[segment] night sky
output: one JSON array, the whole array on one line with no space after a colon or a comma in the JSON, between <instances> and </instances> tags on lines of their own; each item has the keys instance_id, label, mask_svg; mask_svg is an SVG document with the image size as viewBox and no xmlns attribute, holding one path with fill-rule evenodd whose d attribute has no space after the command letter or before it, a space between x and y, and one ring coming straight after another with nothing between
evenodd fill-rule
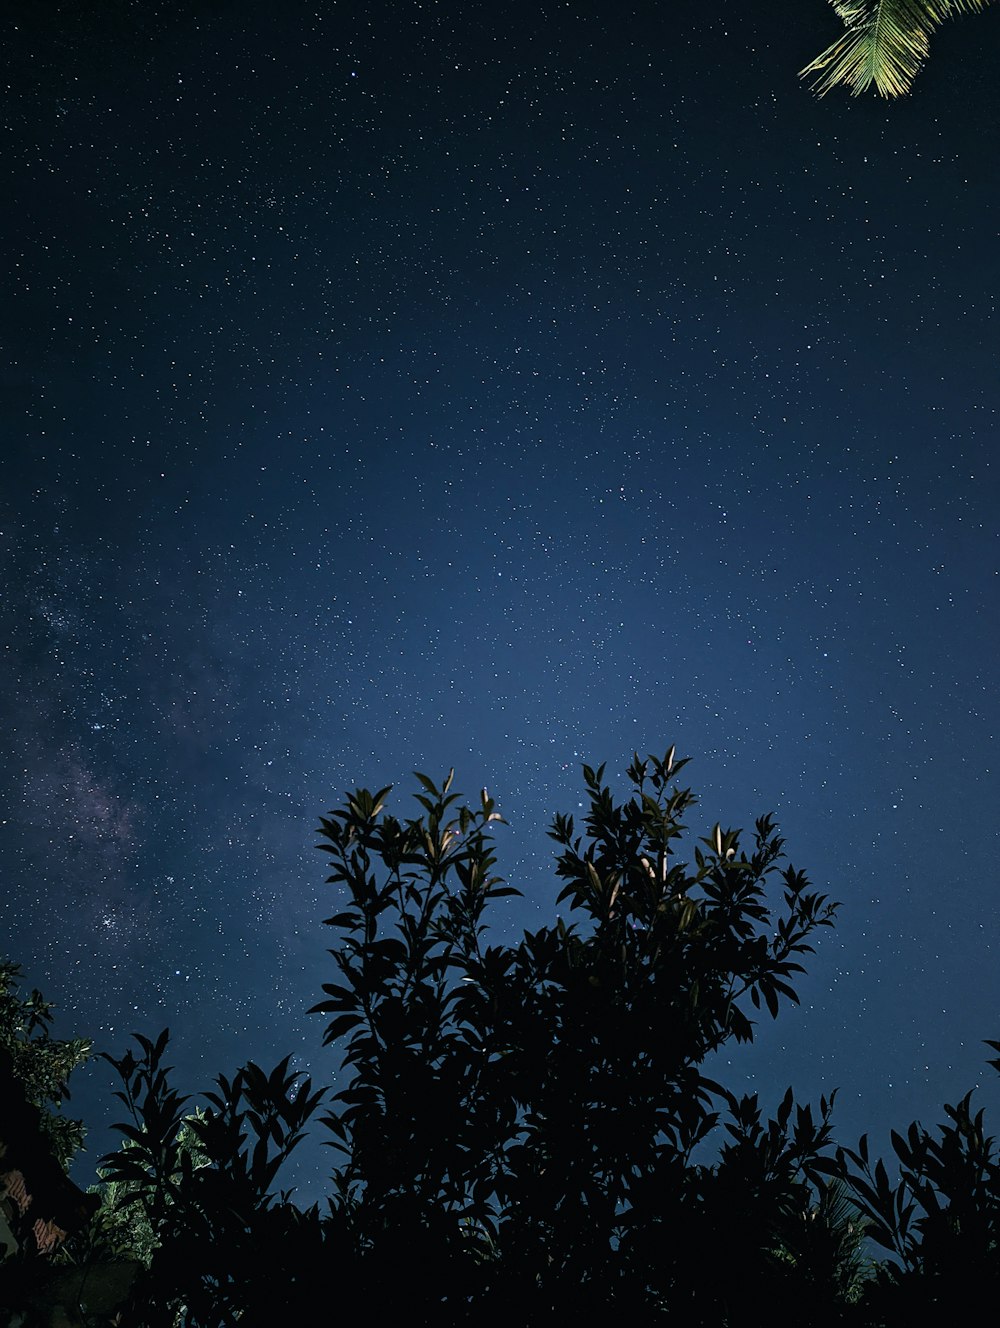
<instances>
[{"instance_id":1,"label":"night sky","mask_svg":"<svg viewBox=\"0 0 1000 1328\"><path fill-rule=\"evenodd\" d=\"M172 1027L179 1086L195 1092L250 1057L269 1067L284 1053L328 1083L335 1061L309 1008L333 973L321 920L335 910L313 830L348 788L394 783L393 812L411 816L414 768L492 793L511 825L499 830L500 870L525 896L497 907L502 936L555 918L550 818L581 803L580 764L605 762L617 792L630 756L676 745L701 800L690 837L776 811L792 861L844 907L801 982L802 1001L716 1073L736 1089L753 1083L771 1108L790 1082L804 1099L839 1088L836 1130L843 1143L940 1114L974 1084L989 1112L1000 1100L983 1038L1000 1038L1000 760L999 353L1000 11L942 29L910 99L814 97L796 75L840 30L824 0L545 4L21 0L2 20L0 403L3 690L0 945L58 1007L56 1031L121 1055L132 1032ZM94 1128L79 1179L110 1144L112 1071L102 1064L80 1073L72 1102Z\"/></svg>"}]
</instances>

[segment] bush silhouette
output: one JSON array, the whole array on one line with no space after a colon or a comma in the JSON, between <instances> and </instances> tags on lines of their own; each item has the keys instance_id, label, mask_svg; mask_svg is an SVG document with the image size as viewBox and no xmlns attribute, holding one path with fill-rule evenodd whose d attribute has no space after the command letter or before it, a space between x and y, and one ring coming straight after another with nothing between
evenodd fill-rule
<instances>
[{"instance_id":1,"label":"bush silhouette","mask_svg":"<svg viewBox=\"0 0 1000 1328\"><path fill-rule=\"evenodd\" d=\"M776 1318L813 1325L894 1323L970 1286L994 1286L1000 1173L992 1144L964 1098L937 1140L916 1126L892 1139L902 1171L894 1186L863 1138L855 1149L837 1148L832 1136L833 1097L800 1106L789 1088L771 1118L754 1095L738 1096L706 1074L706 1060L726 1044L752 1041L755 1018L796 1001L795 982L820 927L832 926L837 908L788 862L772 817L761 816L750 835L716 824L691 844L684 825L697 800L677 779L687 763L671 750L663 758L632 759L625 799L616 801L600 769L584 768L585 814L554 817L556 917L512 942L499 941L490 910L513 891L496 872L493 833L502 819L487 792L466 804L451 786L418 774L417 816L401 822L386 809L390 789L356 790L319 825L337 899L331 977L317 1006L340 1061L333 1090L317 1090L284 1060L269 1074L252 1063L217 1084L198 1110L171 1086L166 1031L117 1059L125 1146L103 1162L121 1203L141 1205L154 1251L120 1313L135 1328L269 1327L284 1317L315 1319L316 1308L420 1325L568 1323L583 1314L608 1324L757 1325ZM317 1118L336 1150L329 1204L302 1212L277 1185L282 1164ZM878 1267L866 1255L865 1232L890 1253Z\"/></svg>"}]
</instances>

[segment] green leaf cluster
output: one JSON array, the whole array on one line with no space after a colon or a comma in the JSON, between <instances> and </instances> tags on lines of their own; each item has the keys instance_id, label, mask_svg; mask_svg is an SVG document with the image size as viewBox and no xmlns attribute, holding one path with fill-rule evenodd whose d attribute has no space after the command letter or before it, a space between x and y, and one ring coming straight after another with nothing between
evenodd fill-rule
<instances>
[{"instance_id":1,"label":"green leaf cluster","mask_svg":"<svg viewBox=\"0 0 1000 1328\"><path fill-rule=\"evenodd\" d=\"M834 10L845 26L844 33L800 72L802 77L811 77L817 94L824 95L838 85L847 87L854 96L874 86L879 95L889 99L908 94L928 55L930 36L942 22L959 14L984 10L993 0L830 0Z\"/></svg>"},{"instance_id":2,"label":"green leaf cluster","mask_svg":"<svg viewBox=\"0 0 1000 1328\"><path fill-rule=\"evenodd\" d=\"M10 1056L15 1076L22 1085L26 1098L40 1113L40 1126L49 1139L54 1157L66 1170L83 1145L85 1132L81 1121L65 1116L60 1109L70 1097L68 1082L74 1070L86 1062L92 1051L92 1041L85 1039L57 1039L52 1036L53 1007L36 988L27 993L23 989L23 974L20 964L0 960L0 1045Z\"/></svg>"}]
</instances>

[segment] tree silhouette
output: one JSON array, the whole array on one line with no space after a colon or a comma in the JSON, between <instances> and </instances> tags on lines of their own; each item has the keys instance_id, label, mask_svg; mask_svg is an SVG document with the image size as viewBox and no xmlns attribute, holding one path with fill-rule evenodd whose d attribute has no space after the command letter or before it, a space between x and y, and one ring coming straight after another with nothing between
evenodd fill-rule
<instances>
[{"instance_id":1,"label":"tree silhouette","mask_svg":"<svg viewBox=\"0 0 1000 1328\"><path fill-rule=\"evenodd\" d=\"M496 873L493 832L502 819L486 790L469 806L444 782L418 775L418 816L400 822L386 810L390 789L356 790L320 823L336 895L332 976L315 1011L326 1017L325 1041L340 1052L335 1091L316 1090L284 1060L268 1074L251 1062L195 1104L171 1086L167 1032L110 1061L121 1079L124 1147L103 1160L107 1210L94 1231L128 1230L127 1211L141 1212L147 1257L112 1296L114 1261L94 1283L73 1282L88 1324L128 1323L133 1328L270 1328L284 1319L314 1321L317 1304L341 1315L422 1326L563 1323L584 1315L610 1325L704 1328L785 1322L883 1328L997 1289L1000 1159L966 1096L934 1137L917 1125L891 1137L900 1169L895 1183L867 1145L837 1149L832 1134L833 1094L814 1108L797 1103L790 1087L769 1117L755 1094L739 1096L707 1074L713 1052L754 1038L754 1019L796 1001L795 984L818 928L832 925L837 908L788 863L772 817L759 818L750 837L716 824L686 849L685 824L697 800L677 779L687 763L670 750L663 758L632 759L625 800L616 800L599 769L583 768L586 808L580 823L557 814L549 832L557 845L555 919L511 942L490 924L499 901L516 892ZM281 1168L318 1112L336 1153L329 1204L303 1211L278 1187ZM875 1266L865 1236L883 1246L889 1258Z\"/></svg>"},{"instance_id":2,"label":"tree silhouette","mask_svg":"<svg viewBox=\"0 0 1000 1328\"><path fill-rule=\"evenodd\" d=\"M428 1320L461 1322L483 1303L523 1321L584 1309L642 1317L667 1309L679 1321L712 1321L725 1295L711 1288L705 1248L685 1235L726 1212L734 1174L756 1146L755 1104L736 1101L699 1069L724 1043L752 1040L754 1007L777 1016L781 1003L796 1000L793 983L816 928L831 925L836 908L783 859L783 844L769 816L757 821L749 854L741 846L741 832L715 825L685 864L677 853L694 796L675 782L684 765L670 750L663 759L632 760L628 801L616 803L600 769L583 768L589 807L579 834L572 817L557 816L549 833L560 848L556 869L569 915L509 945L487 943L487 906L512 891L495 874L491 828L499 816L485 790L474 808L421 774L420 817L402 824L383 810L388 790L358 790L321 824L322 840L347 907L327 920L343 939L332 952L339 974L316 1010L331 1016L325 1039L343 1044L348 1081L325 1120L344 1156L335 1185L357 1241L365 1300L385 1315L418 1305ZM818 1195L815 1161L828 1141L827 1103L817 1126L802 1108L789 1135L790 1095L759 1152L758 1222L741 1221L748 1262L779 1244L790 1210L805 1211ZM732 1148L712 1167L692 1160L726 1105L743 1146L738 1162ZM799 1263L775 1257L768 1279L790 1280ZM773 878L781 881L778 911L767 897Z\"/></svg>"}]
</instances>

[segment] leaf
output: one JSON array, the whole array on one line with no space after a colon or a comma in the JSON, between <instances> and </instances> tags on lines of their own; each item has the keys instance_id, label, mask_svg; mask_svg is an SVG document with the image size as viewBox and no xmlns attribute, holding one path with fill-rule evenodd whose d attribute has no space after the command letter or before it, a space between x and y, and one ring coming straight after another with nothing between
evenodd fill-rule
<instances>
[{"instance_id":1,"label":"leaf","mask_svg":"<svg viewBox=\"0 0 1000 1328\"><path fill-rule=\"evenodd\" d=\"M786 1092L778 1109L777 1116L777 1121L782 1131L786 1129L790 1116L793 1104L793 1091L790 1086Z\"/></svg>"},{"instance_id":2,"label":"leaf","mask_svg":"<svg viewBox=\"0 0 1000 1328\"><path fill-rule=\"evenodd\" d=\"M821 97L838 85L846 86L855 97L873 85L884 98L898 97L908 93L928 54L930 35L943 20L963 12L982 11L992 0L831 0L834 10L844 23L847 31L800 72L800 77L813 76L813 88Z\"/></svg>"},{"instance_id":3,"label":"leaf","mask_svg":"<svg viewBox=\"0 0 1000 1328\"><path fill-rule=\"evenodd\" d=\"M342 912L323 920L323 925L338 927L354 927L360 925L359 915L351 912Z\"/></svg>"},{"instance_id":4,"label":"leaf","mask_svg":"<svg viewBox=\"0 0 1000 1328\"><path fill-rule=\"evenodd\" d=\"M912 1166L913 1162L913 1153L906 1141L895 1129L890 1129L890 1137L894 1151L904 1165L908 1167Z\"/></svg>"}]
</instances>

